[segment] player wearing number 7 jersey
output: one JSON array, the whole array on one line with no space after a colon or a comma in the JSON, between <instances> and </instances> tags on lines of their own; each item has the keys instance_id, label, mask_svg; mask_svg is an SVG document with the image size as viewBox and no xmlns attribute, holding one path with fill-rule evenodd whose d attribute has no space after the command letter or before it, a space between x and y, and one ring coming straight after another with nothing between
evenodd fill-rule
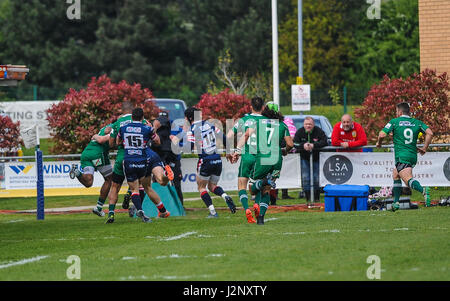
<instances>
[{"instance_id":1,"label":"player wearing number 7 jersey","mask_svg":"<svg viewBox=\"0 0 450 301\"><path fill-rule=\"evenodd\" d=\"M429 187L422 187L418 180L413 178L412 171L417 162L417 152L424 156L434 134L429 127L421 121L410 117L410 105L404 102L396 105L396 114L397 118L392 119L380 132L376 146L380 148L382 140L390 133L393 133L393 138L395 158L395 168L393 171L394 186L393 187L394 202L392 208L393 211L399 209L399 199L401 194L402 186L401 180L411 188L422 193L424 195L426 206L430 206ZM425 133L425 142L422 148L417 148L417 140L420 133Z\"/></svg>"}]
</instances>

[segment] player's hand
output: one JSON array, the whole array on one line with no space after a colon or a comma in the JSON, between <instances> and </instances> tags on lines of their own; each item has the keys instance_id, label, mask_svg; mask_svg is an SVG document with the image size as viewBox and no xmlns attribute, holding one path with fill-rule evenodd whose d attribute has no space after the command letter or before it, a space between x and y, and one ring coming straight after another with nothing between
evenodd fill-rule
<instances>
[{"instance_id":1,"label":"player's hand","mask_svg":"<svg viewBox=\"0 0 450 301\"><path fill-rule=\"evenodd\" d=\"M341 145L341 147L348 148L349 146L348 142L342 142Z\"/></svg>"},{"instance_id":2,"label":"player's hand","mask_svg":"<svg viewBox=\"0 0 450 301\"><path fill-rule=\"evenodd\" d=\"M381 142L377 141L376 146L378 148L382 147L381 146Z\"/></svg>"},{"instance_id":3,"label":"player's hand","mask_svg":"<svg viewBox=\"0 0 450 301\"><path fill-rule=\"evenodd\" d=\"M418 146L417 151L423 156L426 152L427 150L424 148L419 148Z\"/></svg>"}]
</instances>

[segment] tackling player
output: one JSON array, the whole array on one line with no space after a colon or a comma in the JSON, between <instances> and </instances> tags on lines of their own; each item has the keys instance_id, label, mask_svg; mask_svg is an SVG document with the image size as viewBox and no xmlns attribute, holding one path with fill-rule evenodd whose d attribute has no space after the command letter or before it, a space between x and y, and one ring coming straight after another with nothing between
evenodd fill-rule
<instances>
[{"instance_id":1,"label":"tackling player","mask_svg":"<svg viewBox=\"0 0 450 301\"><path fill-rule=\"evenodd\" d=\"M408 103L404 102L396 105L396 115L397 117L388 122L384 128L380 131L376 145L377 147L381 147L382 140L390 133L393 133L393 138L395 158L395 167L393 170L393 177L394 183L393 188L394 202L391 209L395 211L399 209L399 201L402 189L401 179L409 187L423 194L426 206L430 206L430 202L429 187L422 187L418 180L413 178L412 171L417 162L417 152L424 156L432 139L433 133L429 127L421 121L410 117L410 107ZM425 133L424 147L417 147L417 140L420 133Z\"/></svg>"},{"instance_id":2,"label":"tackling player","mask_svg":"<svg viewBox=\"0 0 450 301\"><path fill-rule=\"evenodd\" d=\"M262 115L267 118L259 120L256 129L251 128L247 129L245 135L240 139L237 148L239 152L235 155L239 155L240 150L253 133L256 133L257 139L257 154L253 172L251 177L255 182L251 184L251 193L257 195L256 202L259 206L255 206L255 215L258 225L264 225L264 217L270 202L270 197L269 193L271 188L275 190L276 186L275 181L280 175L283 158L293 147L293 141L288 128L283 121L284 117L278 110L278 106L270 102L263 108ZM283 139L287 146L283 148L280 147Z\"/></svg>"},{"instance_id":3,"label":"tackling player","mask_svg":"<svg viewBox=\"0 0 450 301\"><path fill-rule=\"evenodd\" d=\"M112 168L109 157L109 139L112 128L112 124L108 124L99 131L99 133L93 136L90 142L83 151L80 158L80 169L77 168L77 164L73 164L69 174L71 179L77 178L79 182L87 188L93 186L94 173L97 169L104 178L104 182L101 187L99 197L97 202L97 206L93 208L92 212L101 217L105 216L104 210L102 210L111 186L112 174Z\"/></svg>"},{"instance_id":4,"label":"tackling player","mask_svg":"<svg viewBox=\"0 0 450 301\"><path fill-rule=\"evenodd\" d=\"M125 178L123 171L123 166L124 150L123 145L117 145L117 153L113 171L111 188L108 195L109 203L109 210L107 223L114 223L114 213L120 189ZM122 114L117 121L113 123L113 131L110 136L109 143L110 147L116 146L116 138L120 128L121 127L131 122L132 116L132 111L134 107L131 102L125 101L122 105ZM159 212L164 212L165 210L164 206L158 194L150 187L148 195L150 199L158 208ZM144 198L144 193L140 191L142 201ZM171 170L167 170L168 175L173 174ZM144 118L141 123L148 124Z\"/></svg>"}]
</instances>

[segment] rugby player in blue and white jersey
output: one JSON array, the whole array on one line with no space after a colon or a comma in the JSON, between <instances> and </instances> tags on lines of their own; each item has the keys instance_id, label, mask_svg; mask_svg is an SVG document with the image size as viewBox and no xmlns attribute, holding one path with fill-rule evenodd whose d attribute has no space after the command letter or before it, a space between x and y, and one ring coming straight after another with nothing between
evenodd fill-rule
<instances>
[{"instance_id":1,"label":"rugby player in blue and white jersey","mask_svg":"<svg viewBox=\"0 0 450 301\"><path fill-rule=\"evenodd\" d=\"M191 144L191 149L197 148L199 158L197 166L197 180L198 190L204 203L210 212L207 218L216 218L218 215L215 209L207 189L217 195L224 199L232 213L236 213L236 207L231 197L227 195L221 187L217 185L222 171L222 162L220 154L217 153L216 140L216 135L222 135L225 146L229 147L230 145L226 140L226 136L217 128L209 122L201 119L201 111L193 106L185 110L185 118L190 126L189 131L186 132L187 142ZM198 120L194 117L199 117Z\"/></svg>"},{"instance_id":2,"label":"rugby player in blue and white jersey","mask_svg":"<svg viewBox=\"0 0 450 301\"><path fill-rule=\"evenodd\" d=\"M116 140L117 145L123 145L125 153L123 163L123 168L125 176L132 192L131 199L137 211L137 216L141 218L143 222L151 222L151 219L145 215L142 209L142 201L139 192L139 185L142 185L148 194L151 193L150 187L151 183L151 175L153 174L158 182L164 186L169 182L169 178L166 174L163 163L157 154L150 150L149 143L159 143L159 138L154 132L152 127L142 123L144 113L142 108L135 108L132 112L132 122L120 127ZM162 210L157 206L160 212L162 211L168 216L168 211L165 210L164 206L161 201ZM111 222L110 223L114 221L114 215Z\"/></svg>"}]
</instances>

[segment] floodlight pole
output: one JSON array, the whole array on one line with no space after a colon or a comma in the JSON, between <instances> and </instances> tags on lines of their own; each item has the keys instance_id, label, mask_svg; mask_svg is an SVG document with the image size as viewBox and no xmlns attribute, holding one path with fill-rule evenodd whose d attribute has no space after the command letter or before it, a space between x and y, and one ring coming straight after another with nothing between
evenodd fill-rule
<instances>
[{"instance_id":1,"label":"floodlight pole","mask_svg":"<svg viewBox=\"0 0 450 301\"><path fill-rule=\"evenodd\" d=\"M277 4L277 0L272 0L272 39L273 61L273 102L279 106L280 106L279 99L279 78L278 55L278 39Z\"/></svg>"}]
</instances>

